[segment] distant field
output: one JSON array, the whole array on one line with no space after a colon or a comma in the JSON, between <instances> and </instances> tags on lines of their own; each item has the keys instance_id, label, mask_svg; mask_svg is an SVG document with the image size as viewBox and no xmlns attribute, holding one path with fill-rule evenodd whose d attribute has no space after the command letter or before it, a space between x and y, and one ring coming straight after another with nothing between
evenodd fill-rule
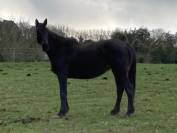
<instances>
[{"instance_id":1,"label":"distant field","mask_svg":"<svg viewBox=\"0 0 177 133\"><path fill-rule=\"evenodd\" d=\"M176 133L177 131L177 65L146 64L138 64L137 73L137 87L135 103L136 111L132 117L128 118L123 117L127 107L127 99L124 93L120 114L116 116L110 116L110 110L112 109L115 102L115 84L111 71L95 79L89 80L76 80L72 79L68 81L68 97L70 106L70 110L67 116L61 119L55 116L59 109L58 83L56 77L50 71L49 63L41 62L43 63L0 63L0 133Z\"/></svg>"}]
</instances>

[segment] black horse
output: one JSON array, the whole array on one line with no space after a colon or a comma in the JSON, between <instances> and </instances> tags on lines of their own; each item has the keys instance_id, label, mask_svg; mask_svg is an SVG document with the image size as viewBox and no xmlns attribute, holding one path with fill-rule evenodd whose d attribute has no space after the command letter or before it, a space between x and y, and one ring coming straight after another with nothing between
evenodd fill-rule
<instances>
[{"instance_id":1,"label":"black horse","mask_svg":"<svg viewBox=\"0 0 177 133\"><path fill-rule=\"evenodd\" d=\"M107 70L111 69L114 75L117 88L117 96L116 103L111 113L113 115L117 114L120 110L120 104L122 96L124 89L125 89L128 99L128 109L126 114L128 116L134 112L134 100L135 90L136 68L136 58L134 50L130 47L127 43L117 39L103 40L82 45L76 40L72 38L66 38L58 35L51 31L46 28L47 22L46 18L43 23L39 23L36 18L35 25L36 23L37 40L39 44L41 44L43 49L47 54L50 60L51 66L52 71L57 75L59 81L60 87L60 92L61 106L60 110L58 114L60 116L64 116L69 110L67 98L67 78L71 78L88 79L96 77L102 74Z\"/></svg>"}]
</instances>

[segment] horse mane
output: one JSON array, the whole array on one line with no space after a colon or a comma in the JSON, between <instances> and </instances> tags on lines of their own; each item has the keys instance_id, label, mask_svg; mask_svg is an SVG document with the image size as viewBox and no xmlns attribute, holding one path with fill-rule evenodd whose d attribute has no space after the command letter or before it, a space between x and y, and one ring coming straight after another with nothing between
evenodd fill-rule
<instances>
[{"instance_id":1,"label":"horse mane","mask_svg":"<svg viewBox=\"0 0 177 133\"><path fill-rule=\"evenodd\" d=\"M77 41L78 40L73 37L65 37L58 34L48 29L47 30L49 35L49 39L53 39L54 41L55 46L56 44L56 48L58 46L71 47L75 47L79 46L79 42Z\"/></svg>"}]
</instances>

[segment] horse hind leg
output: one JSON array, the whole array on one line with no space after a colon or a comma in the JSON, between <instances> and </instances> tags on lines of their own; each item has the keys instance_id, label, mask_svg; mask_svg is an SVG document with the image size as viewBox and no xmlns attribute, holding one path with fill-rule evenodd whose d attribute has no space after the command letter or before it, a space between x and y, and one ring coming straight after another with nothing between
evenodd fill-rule
<instances>
[{"instance_id":1,"label":"horse hind leg","mask_svg":"<svg viewBox=\"0 0 177 133\"><path fill-rule=\"evenodd\" d=\"M125 89L128 99L128 109L126 115L128 116L132 114L132 112L133 114L135 110L134 105L134 100L136 88L136 60L134 61L133 62L128 73L128 74L127 78L128 77L125 84Z\"/></svg>"},{"instance_id":2,"label":"horse hind leg","mask_svg":"<svg viewBox=\"0 0 177 133\"><path fill-rule=\"evenodd\" d=\"M117 72L114 68L112 71L114 75L116 84L116 89L117 95L116 102L113 109L112 108L111 115L115 115L120 112L120 105L123 93L124 89L124 85L121 79L122 78L118 78L121 77L121 74L118 74L118 70Z\"/></svg>"},{"instance_id":3,"label":"horse hind leg","mask_svg":"<svg viewBox=\"0 0 177 133\"><path fill-rule=\"evenodd\" d=\"M130 82L133 87L133 99L135 97L136 85L136 60L134 61L133 62L129 71L129 76L128 74L129 80Z\"/></svg>"},{"instance_id":4,"label":"horse hind leg","mask_svg":"<svg viewBox=\"0 0 177 133\"><path fill-rule=\"evenodd\" d=\"M134 113L134 109L135 111L134 106L134 88L130 81L129 80L128 78L125 83L125 89L128 99L128 107L126 115L129 116Z\"/></svg>"},{"instance_id":5,"label":"horse hind leg","mask_svg":"<svg viewBox=\"0 0 177 133\"><path fill-rule=\"evenodd\" d=\"M129 75L127 70L124 68L119 68L119 71L118 69L114 69L112 70L115 77L116 84L117 90L117 96L116 103L112 111L111 112L112 116L113 115L117 114L120 110L120 105L124 89L125 89L128 99L128 106L126 115L129 116L133 113L134 113L134 90L133 86L130 81L129 79Z\"/></svg>"}]
</instances>

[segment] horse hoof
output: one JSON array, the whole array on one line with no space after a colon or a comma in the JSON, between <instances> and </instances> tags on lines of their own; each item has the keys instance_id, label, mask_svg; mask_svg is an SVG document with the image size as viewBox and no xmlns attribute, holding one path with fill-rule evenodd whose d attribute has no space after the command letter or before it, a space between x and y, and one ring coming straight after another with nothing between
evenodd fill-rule
<instances>
[{"instance_id":1,"label":"horse hoof","mask_svg":"<svg viewBox=\"0 0 177 133\"><path fill-rule=\"evenodd\" d=\"M65 116L66 114L66 112L62 112L60 111L57 115L61 118Z\"/></svg>"},{"instance_id":2,"label":"horse hoof","mask_svg":"<svg viewBox=\"0 0 177 133\"><path fill-rule=\"evenodd\" d=\"M61 109L57 115L60 117L64 117L69 111L69 107L65 108L67 109L62 110Z\"/></svg>"},{"instance_id":3,"label":"horse hoof","mask_svg":"<svg viewBox=\"0 0 177 133\"><path fill-rule=\"evenodd\" d=\"M119 113L119 110L114 109L111 111L111 115L115 115Z\"/></svg>"},{"instance_id":4,"label":"horse hoof","mask_svg":"<svg viewBox=\"0 0 177 133\"><path fill-rule=\"evenodd\" d=\"M126 117L130 117L134 112L134 110L130 111L128 111L125 115Z\"/></svg>"}]
</instances>

